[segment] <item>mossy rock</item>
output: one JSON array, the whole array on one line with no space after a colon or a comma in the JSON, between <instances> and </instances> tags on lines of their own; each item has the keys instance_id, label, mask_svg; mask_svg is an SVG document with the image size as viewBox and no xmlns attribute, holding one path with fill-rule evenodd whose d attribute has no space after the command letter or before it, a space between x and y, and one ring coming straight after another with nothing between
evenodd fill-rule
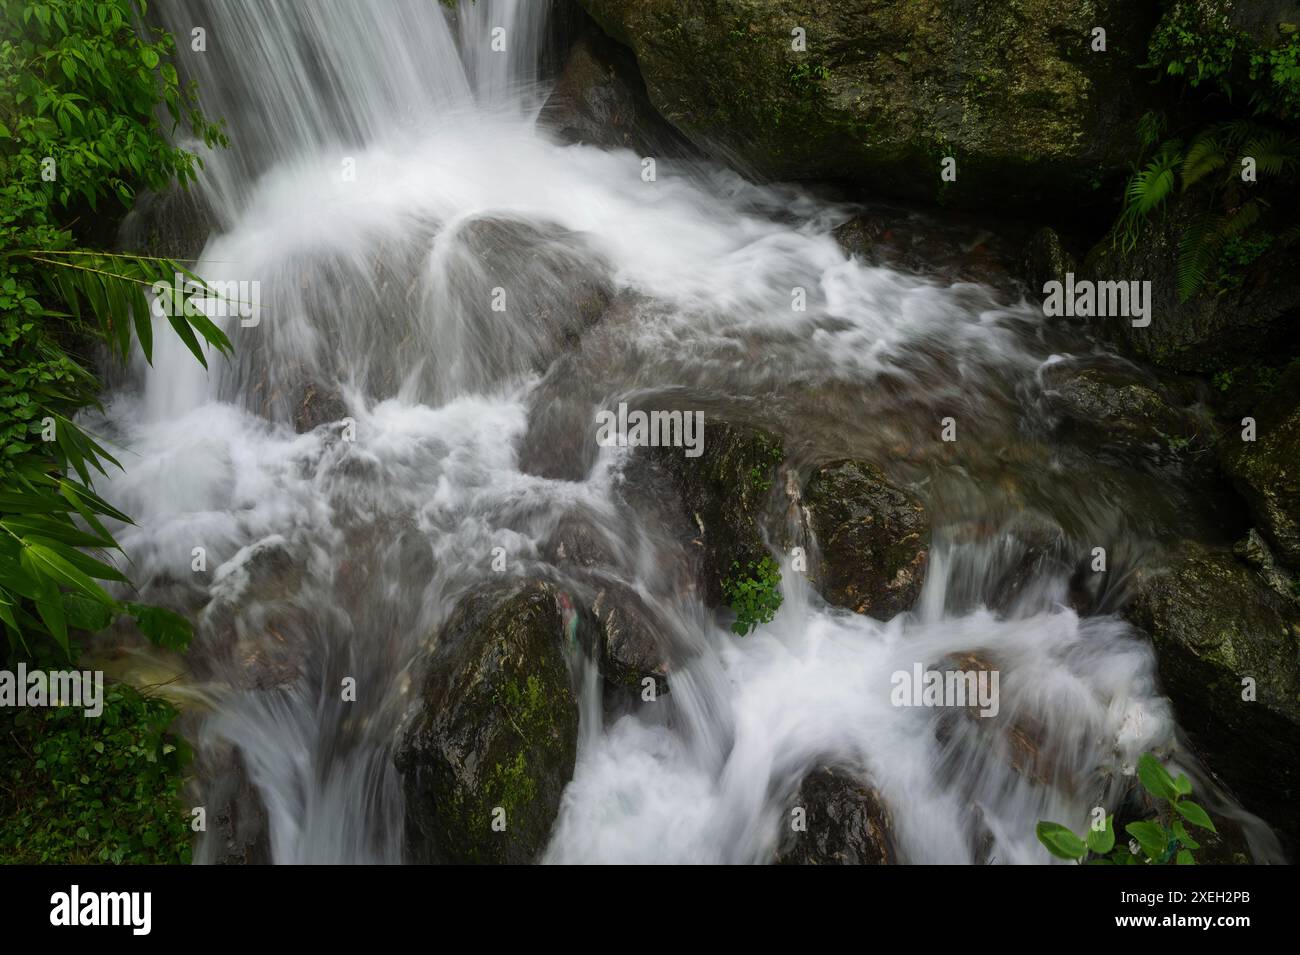
<instances>
[{"instance_id":1,"label":"mossy rock","mask_svg":"<svg viewBox=\"0 0 1300 955\"><path fill-rule=\"evenodd\" d=\"M1130 317L1092 318L1099 330L1143 362L1172 371L1207 375L1245 365L1274 365L1284 356L1294 355L1300 342L1295 330L1300 318L1300 274L1295 269L1295 251L1279 247L1263 256L1238 285L1219 287L1213 280L1185 301L1180 296L1178 278L1180 242L1200 210L1191 199L1174 200L1165 212L1150 217L1134 250L1126 251L1107 236L1092 249L1076 277L1097 281L1151 281L1150 325L1135 328Z\"/></svg>"},{"instance_id":2,"label":"mossy rock","mask_svg":"<svg viewBox=\"0 0 1300 955\"><path fill-rule=\"evenodd\" d=\"M763 539L761 519L784 455L783 443L773 432L722 422L706 417L702 453L694 458L686 457L682 448L664 447L651 449L656 460L672 475L674 485L699 534L703 550L704 597L708 605L716 608L724 602L723 583L732 573L733 563L745 567L769 555Z\"/></svg>"},{"instance_id":3,"label":"mossy rock","mask_svg":"<svg viewBox=\"0 0 1300 955\"><path fill-rule=\"evenodd\" d=\"M1207 764L1227 782L1249 809L1294 838L1300 833L1300 816L1290 795L1300 786L1300 620L1294 607L1269 589L1230 553L1186 542L1172 555L1166 567L1138 570L1134 578L1135 596L1126 615L1150 635L1155 646L1162 685L1175 706L1179 722L1206 757ZM1243 679L1254 679L1256 700L1243 700Z\"/></svg>"},{"instance_id":4,"label":"mossy rock","mask_svg":"<svg viewBox=\"0 0 1300 955\"><path fill-rule=\"evenodd\" d=\"M757 175L783 179L831 179L868 186L874 193L975 207L1031 206L1046 200L1079 201L1120 183L1132 157L1135 125L1153 91L1139 70L1159 9L1156 0L1019 0L1013 3L960 3L946 0L725 0L703 5L694 0L580 0L606 33L634 50L651 100L660 113L697 145ZM957 159L957 181L944 183L939 175L941 158ZM1107 51L1091 50L1095 26L1107 29ZM806 50L794 50L795 28L806 33Z\"/></svg>"},{"instance_id":5,"label":"mossy rock","mask_svg":"<svg viewBox=\"0 0 1300 955\"><path fill-rule=\"evenodd\" d=\"M828 602L885 620L910 608L920 593L928 560L930 528L927 514L919 498L889 482L877 468L863 461L843 460L817 468L806 484L803 497L822 557L812 576L819 591Z\"/></svg>"},{"instance_id":6,"label":"mossy rock","mask_svg":"<svg viewBox=\"0 0 1300 955\"><path fill-rule=\"evenodd\" d=\"M565 656L566 622L563 594L547 583L530 581L486 587L464 598L443 627L421 695L422 705L404 736L397 758L405 789L408 851L416 860L461 863L527 863L535 860L546 846L564 788L573 774L579 713ZM493 829L504 811L504 831Z\"/></svg>"},{"instance_id":7,"label":"mossy rock","mask_svg":"<svg viewBox=\"0 0 1300 955\"><path fill-rule=\"evenodd\" d=\"M1221 457L1225 470L1247 502L1256 521L1282 563L1294 571L1300 571L1300 363L1288 371L1274 391L1253 414L1256 420L1256 441L1240 441L1240 431L1235 425L1223 439Z\"/></svg>"}]
</instances>

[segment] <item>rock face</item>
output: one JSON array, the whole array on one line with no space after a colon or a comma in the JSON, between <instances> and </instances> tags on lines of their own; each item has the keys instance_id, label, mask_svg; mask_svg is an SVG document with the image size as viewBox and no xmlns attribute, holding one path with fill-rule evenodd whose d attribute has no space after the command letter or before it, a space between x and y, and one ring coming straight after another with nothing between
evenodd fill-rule
<instances>
[{"instance_id":1,"label":"rock face","mask_svg":"<svg viewBox=\"0 0 1300 955\"><path fill-rule=\"evenodd\" d=\"M1091 195L1097 181L1122 177L1147 84L1135 68L1145 60L1146 42L1159 13L1155 0L1026 0L1013 4L971 4L934 0L721 0L704 6L692 0L580 0L607 33L634 50L652 102L661 114L695 143L760 174L783 179L836 179L870 186L875 193L977 206L1018 204ZM940 181L942 158L957 158L957 181ZM1106 52L1093 52L1093 28L1106 28Z\"/></svg>"},{"instance_id":2,"label":"rock face","mask_svg":"<svg viewBox=\"0 0 1300 955\"><path fill-rule=\"evenodd\" d=\"M790 808L802 807L805 814L806 831L789 831L777 860L781 864L823 865L886 864L895 863L896 857L891 838L889 813L875 792L841 769L825 767L806 775ZM785 824L789 827L792 814L786 813Z\"/></svg>"},{"instance_id":3,"label":"rock face","mask_svg":"<svg viewBox=\"0 0 1300 955\"><path fill-rule=\"evenodd\" d=\"M1127 253L1104 238L1088 256L1081 276L1096 281L1151 281L1151 321L1147 327L1135 328L1129 318L1094 319L1138 359L1162 368L1188 373L1209 374L1246 365L1273 363L1278 355L1292 354L1296 323L1300 321L1300 275L1294 268L1294 250L1280 249L1268 253L1252 266L1250 277L1231 288L1218 288L1211 283L1185 302L1180 299L1177 276L1180 243L1197 211L1188 203L1179 201L1164 215L1151 216L1135 249Z\"/></svg>"},{"instance_id":4,"label":"rock face","mask_svg":"<svg viewBox=\"0 0 1300 955\"><path fill-rule=\"evenodd\" d=\"M666 693L669 666L666 642L660 635L651 613L639 596L629 588L615 584L607 584L599 589L591 605L591 611L600 628L602 670L606 679L614 685L640 691L646 678L654 679L656 695Z\"/></svg>"},{"instance_id":5,"label":"rock face","mask_svg":"<svg viewBox=\"0 0 1300 955\"><path fill-rule=\"evenodd\" d=\"M1180 724L1207 755L1207 763L1239 794L1246 807L1295 838L1300 834L1300 816L1290 795L1300 783L1300 615L1229 554L1186 543L1172 556L1167 569L1137 571L1134 598L1127 615L1151 636L1158 656L1161 680L1176 709ZM1243 678L1254 679L1256 700L1243 700Z\"/></svg>"},{"instance_id":6,"label":"rock face","mask_svg":"<svg viewBox=\"0 0 1300 955\"><path fill-rule=\"evenodd\" d=\"M702 454L694 459L686 457L681 448L664 447L652 449L656 459L671 474L678 493L698 529L703 550L704 597L709 606L719 606L723 601L722 582L731 575L733 562L743 567L768 555L760 525L761 513L770 493L778 465L783 461L783 447L779 438L769 432L720 422L706 417Z\"/></svg>"},{"instance_id":7,"label":"rock face","mask_svg":"<svg viewBox=\"0 0 1300 955\"><path fill-rule=\"evenodd\" d=\"M681 151L686 145L677 132L658 114L650 103L632 53L593 28L576 38L553 90L542 110L542 122L554 128L562 140L608 148L628 148L649 156Z\"/></svg>"},{"instance_id":8,"label":"rock face","mask_svg":"<svg viewBox=\"0 0 1300 955\"><path fill-rule=\"evenodd\" d=\"M1300 571L1300 368L1300 364L1286 374L1280 384L1255 413L1257 441L1242 441L1238 430L1231 430L1223 440L1221 458L1225 469L1248 504L1254 517L1281 562L1293 570Z\"/></svg>"},{"instance_id":9,"label":"rock face","mask_svg":"<svg viewBox=\"0 0 1300 955\"><path fill-rule=\"evenodd\" d=\"M485 588L464 598L442 629L421 696L421 708L404 735L397 758L406 794L408 849L417 860L469 863L526 863L535 859L547 843L563 789L571 777L575 763L578 714L565 657L566 623L561 594L549 584L535 581ZM503 810L505 830L495 832L494 827Z\"/></svg>"},{"instance_id":10,"label":"rock face","mask_svg":"<svg viewBox=\"0 0 1300 955\"><path fill-rule=\"evenodd\" d=\"M1077 433L1091 444L1118 451L1137 451L1148 461L1201 455L1209 450L1214 423L1182 405L1178 397L1151 376L1126 363L1109 359L1093 359L1057 361L1042 371L1043 394L1049 408L1061 418L1061 429ZM1208 466L1214 456L1204 455Z\"/></svg>"},{"instance_id":11,"label":"rock face","mask_svg":"<svg viewBox=\"0 0 1300 955\"><path fill-rule=\"evenodd\" d=\"M803 495L822 558L812 578L827 601L883 620L909 609L919 595L928 558L929 520L919 499L889 483L878 469L865 462L846 460L819 467L806 484Z\"/></svg>"}]
</instances>

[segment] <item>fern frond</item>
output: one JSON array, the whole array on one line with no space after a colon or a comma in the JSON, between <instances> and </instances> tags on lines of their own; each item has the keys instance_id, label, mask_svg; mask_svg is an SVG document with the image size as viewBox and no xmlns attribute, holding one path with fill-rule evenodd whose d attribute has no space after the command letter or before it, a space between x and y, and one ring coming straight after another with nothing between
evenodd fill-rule
<instances>
[{"instance_id":1,"label":"fern frond","mask_svg":"<svg viewBox=\"0 0 1300 955\"><path fill-rule=\"evenodd\" d=\"M1180 241L1177 278L1180 301L1186 302L1204 285L1217 252L1224 240L1225 218L1209 213L1202 213L1187 224Z\"/></svg>"},{"instance_id":2,"label":"fern frond","mask_svg":"<svg viewBox=\"0 0 1300 955\"><path fill-rule=\"evenodd\" d=\"M1266 131L1245 142L1242 149L1244 155L1255 159L1257 169L1261 172L1274 176L1286 174L1294 170L1300 162L1300 140L1277 131Z\"/></svg>"}]
</instances>

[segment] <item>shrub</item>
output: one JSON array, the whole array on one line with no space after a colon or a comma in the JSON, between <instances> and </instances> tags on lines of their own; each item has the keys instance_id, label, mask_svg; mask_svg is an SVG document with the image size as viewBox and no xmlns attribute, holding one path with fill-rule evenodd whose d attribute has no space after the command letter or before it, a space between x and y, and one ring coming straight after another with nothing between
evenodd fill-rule
<instances>
[{"instance_id":1,"label":"shrub","mask_svg":"<svg viewBox=\"0 0 1300 955\"><path fill-rule=\"evenodd\" d=\"M741 636L749 635L759 624L770 622L774 617L782 602L779 586L781 578L778 566L770 556L756 562L749 562L743 570L739 562L733 562L733 575L723 582L723 593L737 618L731 629Z\"/></svg>"}]
</instances>

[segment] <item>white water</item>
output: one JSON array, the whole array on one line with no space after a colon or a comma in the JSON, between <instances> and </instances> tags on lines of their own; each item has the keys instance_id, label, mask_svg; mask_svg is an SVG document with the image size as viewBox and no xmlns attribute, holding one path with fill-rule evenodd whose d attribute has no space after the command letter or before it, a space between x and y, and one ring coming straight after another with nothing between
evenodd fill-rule
<instances>
[{"instance_id":1,"label":"white water","mask_svg":"<svg viewBox=\"0 0 1300 955\"><path fill-rule=\"evenodd\" d=\"M1150 547L1149 506L1130 492L1144 476L1101 477L1034 438L1036 406L1023 387L1054 351L1034 309L1001 303L991 290L868 267L845 256L828 232L851 213L796 188L755 186L715 166L660 158L656 183L643 182L639 155L557 144L536 122L545 3L479 0L452 25L434 2L228 2L167 5L163 16L179 37L205 23L210 52L187 57L211 111L231 120L233 149L211 157L202 184L219 223L196 270L210 279L259 280L263 305L256 328L227 323L238 358L204 373L175 341L159 341L154 369L113 395L106 425L130 452L108 494L139 522L119 535L146 590L203 610L192 656L195 682L212 705L199 742L234 742L268 810L275 862L401 861L403 804L391 757L424 651L462 592L488 577L492 547L507 547L513 573L530 573L560 518L577 513L609 538L616 574L659 608L680 651L667 698L620 714L584 698L579 757L546 857L548 861L769 861L790 795L811 767L840 764L871 780L890 809L904 862L1047 862L1032 832L1039 818L1083 825L1090 806L1115 803L1138 755L1156 748L1204 783L1155 687L1150 646L1113 616L1080 617L1066 605L1068 567L1047 564L996 614L1000 577L1027 553L1026 524L1051 528L1077 557L1101 536L1119 556ZM808 439L804 456L862 455L926 495L937 527L929 577L915 612L885 623L825 607L787 563L779 615L747 639L726 632L678 581L685 547L639 511L622 486L626 452L595 448L593 414L625 397L684 396ZM624 311L590 331L579 354L542 372L550 334L485 307L494 286L530 305L563 300L565 280L527 271L524 249L497 275L468 250L476 222L502 219L535 225L562 259L602 276L623 295ZM1001 712L997 720L957 720L939 735L937 712L889 705L890 674L974 650L1001 669ZM329 426L297 436L290 418L304 382L339 389L357 426L354 443ZM544 477L524 458L532 428L579 434L575 480ZM1016 768L1003 734L1021 724L1041 728L1033 774ZM292 583L268 590L257 560L284 554ZM969 440L940 448L938 419L951 413L971 427ZM357 678L358 703L337 702L344 676ZM508 54L490 52L494 26L507 27ZM793 286L808 288L807 312L790 310ZM195 546L207 549L208 572L190 572Z\"/></svg>"}]
</instances>

